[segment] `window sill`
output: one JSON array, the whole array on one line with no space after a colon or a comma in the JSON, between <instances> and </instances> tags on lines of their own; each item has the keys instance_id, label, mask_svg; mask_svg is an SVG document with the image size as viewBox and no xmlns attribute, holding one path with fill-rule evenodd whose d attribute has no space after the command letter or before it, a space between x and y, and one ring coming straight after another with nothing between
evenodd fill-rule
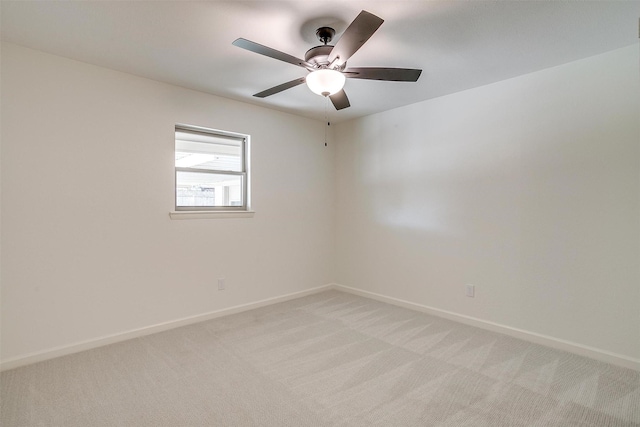
<instances>
[{"instance_id":1,"label":"window sill","mask_svg":"<svg viewBox=\"0 0 640 427\"><path fill-rule=\"evenodd\" d=\"M173 211L168 214L172 220L199 219L214 219L237 218L253 218L255 211Z\"/></svg>"}]
</instances>

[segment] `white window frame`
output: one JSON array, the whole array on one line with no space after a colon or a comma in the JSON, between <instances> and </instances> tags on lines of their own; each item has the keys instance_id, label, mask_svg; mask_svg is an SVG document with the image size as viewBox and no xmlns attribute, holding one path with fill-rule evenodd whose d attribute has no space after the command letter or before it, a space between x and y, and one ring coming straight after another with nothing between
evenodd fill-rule
<instances>
[{"instance_id":1,"label":"white window frame","mask_svg":"<svg viewBox=\"0 0 640 427\"><path fill-rule=\"evenodd\" d=\"M250 180L249 155L250 139L249 135L183 124L176 124L174 134L174 153L175 151L175 132L179 131L199 134L212 135L217 137L228 138L241 142L241 171L202 169L187 167L178 167L174 165L174 207L175 211L170 213L171 219L226 217L241 217L252 216L252 212L250 209ZM241 190L242 196L242 204L238 206L177 206L177 193L178 189L177 180L177 176L178 172L194 172L221 175L226 175L235 177L240 176L242 184ZM250 212L251 215L242 215Z\"/></svg>"}]
</instances>

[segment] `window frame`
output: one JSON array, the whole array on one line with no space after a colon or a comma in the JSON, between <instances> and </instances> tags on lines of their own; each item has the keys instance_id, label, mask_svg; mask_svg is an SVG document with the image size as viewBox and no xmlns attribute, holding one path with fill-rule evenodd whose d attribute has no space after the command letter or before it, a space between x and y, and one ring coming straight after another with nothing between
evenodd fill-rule
<instances>
[{"instance_id":1,"label":"window frame","mask_svg":"<svg viewBox=\"0 0 640 427\"><path fill-rule=\"evenodd\" d=\"M174 128L174 158L176 150L176 132L180 131L190 133L229 139L237 141L240 141L241 153L241 171L220 170L210 169L203 169L188 167L177 167L174 160L174 205L175 213L183 214L192 213L235 213L250 212L250 192L249 145L250 135L184 124L176 124ZM238 206L178 206L178 172L189 172L202 173L214 175L224 175L236 177L240 176L241 182L241 198L242 204ZM200 144L207 144L205 141Z\"/></svg>"}]
</instances>

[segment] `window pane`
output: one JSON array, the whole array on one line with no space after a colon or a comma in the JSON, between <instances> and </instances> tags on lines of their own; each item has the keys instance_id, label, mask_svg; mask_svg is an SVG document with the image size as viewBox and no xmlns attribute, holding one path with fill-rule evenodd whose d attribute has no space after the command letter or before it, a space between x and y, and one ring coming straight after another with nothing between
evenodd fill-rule
<instances>
[{"instance_id":1,"label":"window pane","mask_svg":"<svg viewBox=\"0 0 640 427\"><path fill-rule=\"evenodd\" d=\"M176 207L217 207L242 206L242 176L206 173L202 172L186 172L178 171L176 174Z\"/></svg>"},{"instance_id":2,"label":"window pane","mask_svg":"<svg viewBox=\"0 0 640 427\"><path fill-rule=\"evenodd\" d=\"M239 172L243 171L242 152L242 148L243 140L235 138L203 133L193 133L180 130L176 130L175 135L176 140L175 161L175 167L187 167L199 169L236 171Z\"/></svg>"}]
</instances>

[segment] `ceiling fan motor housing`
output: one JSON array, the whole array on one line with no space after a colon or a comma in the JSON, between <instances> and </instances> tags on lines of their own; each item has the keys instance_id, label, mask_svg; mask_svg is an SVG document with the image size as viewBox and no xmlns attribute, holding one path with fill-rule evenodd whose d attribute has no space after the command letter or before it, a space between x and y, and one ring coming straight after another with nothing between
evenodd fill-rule
<instances>
[{"instance_id":1,"label":"ceiling fan motor housing","mask_svg":"<svg viewBox=\"0 0 640 427\"><path fill-rule=\"evenodd\" d=\"M307 51L305 55L305 60L309 63L320 68L328 66L329 64L328 58L334 46L326 45L322 45L311 48Z\"/></svg>"}]
</instances>

